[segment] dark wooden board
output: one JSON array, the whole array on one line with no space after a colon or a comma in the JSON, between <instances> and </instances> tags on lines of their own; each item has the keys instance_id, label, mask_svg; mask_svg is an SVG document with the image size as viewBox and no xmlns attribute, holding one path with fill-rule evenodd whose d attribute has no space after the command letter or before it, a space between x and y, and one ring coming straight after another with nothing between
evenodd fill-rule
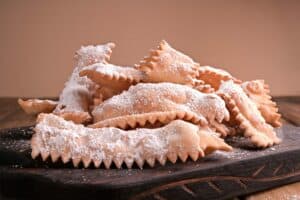
<instances>
[{"instance_id":1,"label":"dark wooden board","mask_svg":"<svg viewBox=\"0 0 300 200\"><path fill-rule=\"evenodd\" d=\"M6 97L8 98L1 97L0 100L0 129L9 128L21 127L26 126L30 126L35 124L35 120L36 118L35 116L26 114L21 108L18 104L17 100L19 99L11 97L11 98ZM57 100L57 98L55 97L46 97L44 98L39 98L42 99L46 99Z\"/></svg>"},{"instance_id":2,"label":"dark wooden board","mask_svg":"<svg viewBox=\"0 0 300 200\"><path fill-rule=\"evenodd\" d=\"M279 110L283 117L285 119L290 123L291 123L297 126L300 126L300 96L288 97L284 97L276 97L275 99L279 108Z\"/></svg>"},{"instance_id":3,"label":"dark wooden board","mask_svg":"<svg viewBox=\"0 0 300 200\"><path fill-rule=\"evenodd\" d=\"M284 143L266 150L242 149L248 146L243 142L234 139L229 142L236 147L234 153L228 154L214 154L197 162L177 163L173 165L169 163L165 166L157 166L153 169L146 167L143 171L136 168L130 170L124 169L114 169L108 170L102 169L74 169L71 164L64 165L61 163L53 164L49 161L45 163L40 160L31 160L30 155L30 149L29 140L33 132L28 128L17 128L0 130L0 198L9 197L8 199L100 199L191 199L224 199L244 195L293 182L300 180L300 160L299 156L300 128L289 125L277 130ZM7 128L34 125L35 117L26 115L18 106L16 98L0 98L0 129ZM300 97L279 97L275 98L280 110L288 124L300 125Z\"/></svg>"},{"instance_id":4,"label":"dark wooden board","mask_svg":"<svg viewBox=\"0 0 300 200\"><path fill-rule=\"evenodd\" d=\"M45 163L40 160L32 160L30 156L30 147L29 140L33 131L29 128L8 129L0 131L0 191L4 196L13 197L21 197L31 199L56 199L60 198L85 199L98 199L102 197L109 199L156 199L160 200L169 199L211 199L225 199L237 196L244 195L300 180L300 128L292 125L285 125L276 131L283 140L281 144L265 150L252 149L247 142L239 138L234 138L228 141L236 149L231 153L216 153L196 162L189 161L185 163L179 162L175 164L168 163L164 166L156 165L153 169L147 166L142 170L137 168L131 169L114 169L106 170L102 165L100 169L86 169L80 168L74 169L70 163L65 165L61 163L53 164L49 161Z\"/></svg>"}]
</instances>

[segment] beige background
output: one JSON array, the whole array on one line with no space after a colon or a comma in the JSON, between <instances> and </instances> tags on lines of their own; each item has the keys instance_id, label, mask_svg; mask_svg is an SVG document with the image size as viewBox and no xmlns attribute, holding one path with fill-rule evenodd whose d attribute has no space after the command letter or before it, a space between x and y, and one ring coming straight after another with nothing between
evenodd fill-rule
<instances>
[{"instance_id":1,"label":"beige background","mask_svg":"<svg viewBox=\"0 0 300 200\"><path fill-rule=\"evenodd\" d=\"M81 45L114 41L117 45L112 57L112 62L117 64L132 65L138 62L150 49L155 47L161 39L166 39L176 48L181 50L203 65L212 65L227 69L238 78L245 80L263 78L271 85L272 95L300 95L299 83L300 75L299 56L300 48L300 1L295 0L269 1L260 0L238 1L225 0L201 1L160 1L156 0L146 1L139 0L129 1L65 1L30 1L0 0L0 96L57 96L72 69L73 63L72 59L74 51Z\"/></svg>"}]
</instances>

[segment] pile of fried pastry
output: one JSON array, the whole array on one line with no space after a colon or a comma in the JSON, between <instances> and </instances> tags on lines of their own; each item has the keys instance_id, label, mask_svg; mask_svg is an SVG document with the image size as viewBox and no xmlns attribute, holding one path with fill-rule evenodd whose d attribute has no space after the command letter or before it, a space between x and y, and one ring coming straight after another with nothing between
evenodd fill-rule
<instances>
[{"instance_id":1,"label":"pile of fried pastry","mask_svg":"<svg viewBox=\"0 0 300 200\"><path fill-rule=\"evenodd\" d=\"M65 84L58 101L33 99L23 100L19 98L18 102L25 112L31 114L38 114L35 132L31 140L32 154L33 159L40 155L44 161L50 157L53 163L60 159L65 163L72 161L76 168L81 162L84 167L92 166L99 168L103 162L104 167L110 168L113 162L116 168L126 167L131 168L135 164L142 169L145 163L152 167L158 162L163 165L168 161L175 163L179 157L183 163L189 158L195 161L217 150L226 151L231 151L232 147L225 142L224 138L238 135L246 138L255 146L259 148L266 148L281 142L273 128L281 126L280 119L276 105L271 99L269 88L263 80L241 81L224 70L208 66L202 66L186 55L171 47L166 41L161 41L157 49L150 51L150 55L144 58L136 66L118 66L108 62L115 44L111 43L100 45L83 46L75 53L75 67L69 79Z\"/></svg>"}]
</instances>

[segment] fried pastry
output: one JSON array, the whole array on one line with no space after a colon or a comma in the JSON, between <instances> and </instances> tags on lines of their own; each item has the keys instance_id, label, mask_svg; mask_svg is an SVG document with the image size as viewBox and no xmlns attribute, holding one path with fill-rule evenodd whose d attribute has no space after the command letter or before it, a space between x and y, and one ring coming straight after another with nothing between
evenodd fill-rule
<instances>
[{"instance_id":1,"label":"fried pastry","mask_svg":"<svg viewBox=\"0 0 300 200\"><path fill-rule=\"evenodd\" d=\"M86 76L94 82L98 84L101 88L105 88L106 92L105 99L109 98L114 95L118 94L124 90L128 90L129 86L137 83L144 79L144 73L132 67L124 67L118 66L111 64L101 63L97 63L83 68L81 72L80 71L80 76ZM111 92L111 96L107 95Z\"/></svg>"},{"instance_id":2,"label":"fried pastry","mask_svg":"<svg viewBox=\"0 0 300 200\"><path fill-rule=\"evenodd\" d=\"M124 91L119 95L114 96L101 104L94 109L92 113L95 124L91 125L91 127L104 127L111 126L123 128L131 127L142 126L149 122L152 124L156 122L160 122L164 124L176 119L183 119L203 126L209 122L220 123L224 120L229 120L229 115L224 102L220 97L215 94L207 94L203 93L184 85L169 83L141 83L130 87L128 91Z\"/></svg>"},{"instance_id":3,"label":"fried pastry","mask_svg":"<svg viewBox=\"0 0 300 200\"><path fill-rule=\"evenodd\" d=\"M109 87L101 86L103 87L99 87L99 89L97 91L98 96L100 96L102 100L103 101L109 98L110 98L115 95L119 94L120 92L119 90L115 90Z\"/></svg>"},{"instance_id":4,"label":"fried pastry","mask_svg":"<svg viewBox=\"0 0 300 200\"><path fill-rule=\"evenodd\" d=\"M71 162L76 167L82 162L84 167L89 167L92 163L97 169L102 164L109 169L113 163L118 169L126 165L129 169L136 163L141 169L146 162L152 168L157 161L163 166L168 160L174 164L179 157L184 163L189 157L195 161L216 150L229 151L233 149L219 137L233 136L239 133L250 139L255 146L264 148L277 144L281 141L277 136L272 126L277 127L281 125L277 107L271 99L269 89L263 80L248 81L243 83L224 70L208 66L201 66L189 57L171 47L166 41L162 41L156 50L150 51L150 55L146 57L135 67L123 67L108 63L115 44L109 43L102 45L81 47L75 54L75 67L57 101L32 99L25 101L19 98L18 102L25 112L32 114L39 114L31 142L32 152L32 157L35 158L40 155L44 161L50 156L54 163L60 158L64 163Z\"/></svg>"},{"instance_id":5,"label":"fried pastry","mask_svg":"<svg viewBox=\"0 0 300 200\"><path fill-rule=\"evenodd\" d=\"M111 57L112 50L115 46L115 44L111 42L101 45L93 45L83 46L77 51L76 52L74 57L76 62L76 66L78 67L82 67L94 64L95 63L108 63L106 62L110 60L110 55Z\"/></svg>"},{"instance_id":6,"label":"fried pastry","mask_svg":"<svg viewBox=\"0 0 300 200\"><path fill-rule=\"evenodd\" d=\"M196 80L195 82L195 86L194 84L193 88L201 92L206 93L211 93L215 92L215 89L210 86L212 85L206 84L205 83L205 82L201 80Z\"/></svg>"},{"instance_id":7,"label":"fried pastry","mask_svg":"<svg viewBox=\"0 0 300 200\"><path fill-rule=\"evenodd\" d=\"M67 120L70 120L76 123L85 123L91 121L91 117L88 111L90 105L95 92L98 86L86 77L80 77L79 74L83 67L87 64L92 64L96 62L106 62L110 58L111 50L115 45L112 43L106 43L108 44L93 46L81 47L81 49L77 51L75 58L76 58L77 62L76 66L71 75L69 79L65 84L65 86L59 97L59 103L53 112L53 113L63 117Z\"/></svg>"},{"instance_id":8,"label":"fried pastry","mask_svg":"<svg viewBox=\"0 0 300 200\"><path fill-rule=\"evenodd\" d=\"M160 43L157 50L150 51L150 56L146 57L136 66L138 70L142 71L146 74L146 78L145 82L154 82L152 83L161 82L167 82L178 83L183 84L194 85L195 78L198 74L197 68L199 67L199 64L195 62L189 57L178 51L172 48L167 42L163 40Z\"/></svg>"},{"instance_id":9,"label":"fried pastry","mask_svg":"<svg viewBox=\"0 0 300 200\"><path fill-rule=\"evenodd\" d=\"M32 114L35 115L41 113L49 113L53 111L57 105L58 103L57 101L47 100L33 99L23 100L19 98L18 101L18 103L23 110L28 114Z\"/></svg>"},{"instance_id":10,"label":"fried pastry","mask_svg":"<svg viewBox=\"0 0 300 200\"><path fill-rule=\"evenodd\" d=\"M269 87L268 85L264 83L264 80L255 80L251 81L248 81L241 84L242 87L245 92L249 97L256 105L267 123L271 124L274 127L279 127L282 125L280 121L280 119L281 115L278 113L278 109L275 102L271 100L270 92Z\"/></svg>"},{"instance_id":11,"label":"fried pastry","mask_svg":"<svg viewBox=\"0 0 300 200\"><path fill-rule=\"evenodd\" d=\"M277 136L272 126L266 123L265 119L263 117L257 107L252 101L245 93L240 85L236 84L231 80L228 80L230 81L223 82L220 86L219 90L217 92L225 101L232 117L236 124L238 124L241 129L244 130L243 134L245 137L249 137L253 144L259 147L263 147L263 148L277 144L281 141Z\"/></svg>"},{"instance_id":12,"label":"fried pastry","mask_svg":"<svg viewBox=\"0 0 300 200\"><path fill-rule=\"evenodd\" d=\"M224 70L209 66L202 66L198 68L198 74L197 79L204 81L205 84L209 84L213 88L217 91L222 81L233 80L237 83L241 83L241 81L233 77L231 74Z\"/></svg>"},{"instance_id":13,"label":"fried pastry","mask_svg":"<svg viewBox=\"0 0 300 200\"><path fill-rule=\"evenodd\" d=\"M91 163L98 168L103 163L106 168L111 168L112 161L117 168L121 168L124 162L129 169L135 163L142 169L146 161L152 168L157 160L163 166L167 160L175 163L179 157L184 163L188 157L195 161L216 150L231 151L231 146L227 145L223 140L215 136L210 130L201 128L190 123L179 120L172 121L171 123L163 127L155 129L139 129L127 131L112 127L95 129L91 128L87 128L82 125L77 125L52 114L41 114L38 119L38 123L35 128L35 133L32 138L31 142L32 152L32 157L35 158L40 154L44 161L50 156L54 163L60 158L65 164L71 160L76 168L81 161L85 167L89 167Z\"/></svg>"}]
</instances>

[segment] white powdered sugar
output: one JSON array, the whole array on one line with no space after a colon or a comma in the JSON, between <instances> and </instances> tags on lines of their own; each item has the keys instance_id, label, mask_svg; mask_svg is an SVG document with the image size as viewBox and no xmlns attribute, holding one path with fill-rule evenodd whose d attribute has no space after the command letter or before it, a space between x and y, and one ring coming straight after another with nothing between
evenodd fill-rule
<instances>
[{"instance_id":1,"label":"white powdered sugar","mask_svg":"<svg viewBox=\"0 0 300 200\"><path fill-rule=\"evenodd\" d=\"M229 113L226 108L225 103L220 97L215 94L207 94L203 93L184 85L169 83L158 83L154 84L150 83L141 83L130 87L129 90L115 96L96 107L93 112L93 115L97 121L127 115L169 111L183 111L192 112L201 118L205 117L209 121L217 119L220 123L224 119L229 119Z\"/></svg>"},{"instance_id":2,"label":"white powdered sugar","mask_svg":"<svg viewBox=\"0 0 300 200\"><path fill-rule=\"evenodd\" d=\"M109 59L109 56L111 52L111 49L115 47L115 44L113 43L106 43L108 44L100 45L93 45L83 46L77 51L75 55L75 59L77 60L77 66L83 67L84 66L90 65L94 63L102 63Z\"/></svg>"},{"instance_id":3,"label":"white powdered sugar","mask_svg":"<svg viewBox=\"0 0 300 200\"><path fill-rule=\"evenodd\" d=\"M173 72L182 73L187 73L191 74L195 72L195 70L194 68L196 63L190 58L187 56L183 54L178 55L174 54L172 54L165 52L167 53L163 53L160 57L160 61L163 62L169 62L170 59L174 61L173 63L169 63L169 67L167 68L163 68L160 70L172 70ZM178 61L176 61L176 59L181 59ZM179 52L174 51L177 53ZM180 58L175 58L178 57Z\"/></svg>"},{"instance_id":4,"label":"white powdered sugar","mask_svg":"<svg viewBox=\"0 0 300 200\"><path fill-rule=\"evenodd\" d=\"M80 67L76 67L73 72L69 79L65 84L65 86L59 97L59 104L54 111L54 113L58 113L63 109L64 111L77 112L86 111L87 107L85 108L82 107L82 103L87 102L88 102L90 98L93 93L93 88L96 88L96 86L91 80L86 77L79 77Z\"/></svg>"},{"instance_id":5,"label":"white powdered sugar","mask_svg":"<svg viewBox=\"0 0 300 200\"><path fill-rule=\"evenodd\" d=\"M168 149L168 135L174 134L177 130L168 127L176 125L179 126L186 122L180 121L182 122L175 121L167 126L157 129L139 129L127 131L111 127L107 128L100 128L96 129L84 127L83 125L77 125L70 121L66 121L56 115L50 114L45 114L41 120L36 126L33 147L32 145L33 150L37 150L41 153L45 153L58 152L61 156L65 156L71 158L80 158L87 157L91 159L98 160L110 159L119 157L122 158L135 159L148 158L149 156L158 158L166 154Z\"/></svg>"},{"instance_id":6,"label":"white powdered sugar","mask_svg":"<svg viewBox=\"0 0 300 200\"><path fill-rule=\"evenodd\" d=\"M82 70L90 70L95 71L102 74L109 75L123 75L128 77L130 76L137 79L141 79L141 78L143 75L143 73L133 67L121 66L119 66L107 63L96 63L89 66L84 67Z\"/></svg>"},{"instance_id":7,"label":"white powdered sugar","mask_svg":"<svg viewBox=\"0 0 300 200\"><path fill-rule=\"evenodd\" d=\"M263 118L256 105L247 95L240 85L234 83L233 80L227 80L229 81L222 82L217 93L226 94L230 95L232 99L233 98L234 98L239 101L235 103L237 103L242 105L252 112L256 119L264 123L265 123L265 119Z\"/></svg>"},{"instance_id":8,"label":"white powdered sugar","mask_svg":"<svg viewBox=\"0 0 300 200\"><path fill-rule=\"evenodd\" d=\"M107 57L111 53L111 48L115 45L112 43L108 43L104 45L88 46L84 46L79 49L76 53L77 64L72 73L69 79L65 84L65 86L59 97L59 104L54 111L54 113L59 113L63 110L69 112L78 112L87 111L88 107L87 104L91 97L94 93L98 86L86 77L80 77L79 74L83 67L88 64L92 64L96 62L104 62Z\"/></svg>"},{"instance_id":9,"label":"white powdered sugar","mask_svg":"<svg viewBox=\"0 0 300 200\"><path fill-rule=\"evenodd\" d=\"M233 80L229 80L227 81L223 81L219 88L217 92L219 93L232 95L234 94L238 94L238 96L243 96L241 97L247 96L243 90L240 85L234 83Z\"/></svg>"},{"instance_id":10,"label":"white powdered sugar","mask_svg":"<svg viewBox=\"0 0 300 200\"><path fill-rule=\"evenodd\" d=\"M176 60L178 59L179 60L182 62L191 64L196 65L198 65L198 63L195 63L193 60L193 59L181 52L176 50L169 45L166 41L162 41L163 49L166 48L166 51L164 53L165 55L170 57L172 54L173 59ZM191 66L190 64L189 66Z\"/></svg>"}]
</instances>

